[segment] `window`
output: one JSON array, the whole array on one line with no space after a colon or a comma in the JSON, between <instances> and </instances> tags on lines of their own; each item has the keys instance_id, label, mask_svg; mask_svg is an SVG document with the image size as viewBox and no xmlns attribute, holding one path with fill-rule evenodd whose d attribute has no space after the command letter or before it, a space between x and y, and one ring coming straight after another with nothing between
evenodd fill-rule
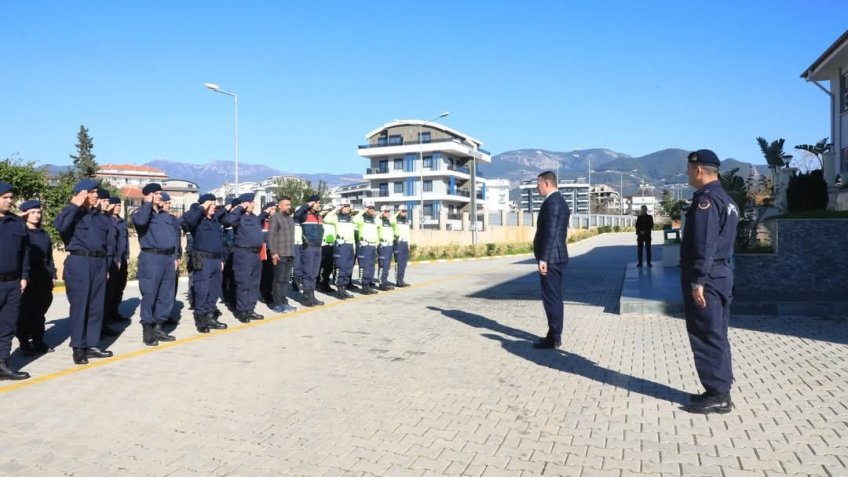
<instances>
[{"instance_id":1,"label":"window","mask_svg":"<svg viewBox=\"0 0 848 477\"><path fill-rule=\"evenodd\" d=\"M388 183L380 183L379 186L379 197L388 197L389 193L388 192Z\"/></svg>"},{"instance_id":2,"label":"window","mask_svg":"<svg viewBox=\"0 0 848 477\"><path fill-rule=\"evenodd\" d=\"M427 143L431 142L431 133L429 132L423 132L420 134L419 141L422 143Z\"/></svg>"},{"instance_id":3,"label":"window","mask_svg":"<svg viewBox=\"0 0 848 477\"><path fill-rule=\"evenodd\" d=\"M379 172L382 173L387 173L388 171L388 160L380 160L379 163Z\"/></svg>"},{"instance_id":4,"label":"window","mask_svg":"<svg viewBox=\"0 0 848 477\"><path fill-rule=\"evenodd\" d=\"M383 136L378 137L378 141L377 145L379 146L383 146L387 145L388 138L385 135Z\"/></svg>"},{"instance_id":5,"label":"window","mask_svg":"<svg viewBox=\"0 0 848 477\"><path fill-rule=\"evenodd\" d=\"M394 167L393 165L394 170L403 170L404 166L404 162L402 158L397 158L393 160Z\"/></svg>"},{"instance_id":6,"label":"window","mask_svg":"<svg viewBox=\"0 0 848 477\"><path fill-rule=\"evenodd\" d=\"M432 218L433 216L433 205L431 204L425 204L423 210L423 216L428 217Z\"/></svg>"},{"instance_id":7,"label":"window","mask_svg":"<svg viewBox=\"0 0 848 477\"><path fill-rule=\"evenodd\" d=\"M426 192L432 192L433 190L433 181L431 180L425 180L423 183L423 191Z\"/></svg>"},{"instance_id":8,"label":"window","mask_svg":"<svg viewBox=\"0 0 848 477\"><path fill-rule=\"evenodd\" d=\"M841 79L841 113L848 113L848 74L844 74Z\"/></svg>"},{"instance_id":9,"label":"window","mask_svg":"<svg viewBox=\"0 0 848 477\"><path fill-rule=\"evenodd\" d=\"M402 137L401 135L390 135L388 138L388 144L391 145L399 145L403 144Z\"/></svg>"},{"instance_id":10,"label":"window","mask_svg":"<svg viewBox=\"0 0 848 477\"><path fill-rule=\"evenodd\" d=\"M398 194L402 194L404 190L404 186L403 182L395 182L394 185L394 193Z\"/></svg>"},{"instance_id":11,"label":"window","mask_svg":"<svg viewBox=\"0 0 848 477\"><path fill-rule=\"evenodd\" d=\"M433 161L432 156L423 156L423 165L424 169L432 169L432 163Z\"/></svg>"}]
</instances>

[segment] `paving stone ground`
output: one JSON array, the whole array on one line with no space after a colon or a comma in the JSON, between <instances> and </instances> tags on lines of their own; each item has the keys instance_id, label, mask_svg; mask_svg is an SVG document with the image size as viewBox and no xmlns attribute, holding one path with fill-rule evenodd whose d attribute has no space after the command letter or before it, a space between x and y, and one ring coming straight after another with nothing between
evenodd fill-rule
<instances>
[{"instance_id":1,"label":"paving stone ground","mask_svg":"<svg viewBox=\"0 0 848 477\"><path fill-rule=\"evenodd\" d=\"M530 256L478 261L416 265L409 272L412 288L340 302L243 326L228 317L230 330L201 336L194 331L187 309L172 346L143 347L137 320L110 347L117 357L81 367L73 366L66 342L46 357L27 363L14 356L34 376L29 382L0 383L5 435L0 449L0 476L343 476L366 475L407 476L447 475L492 476L719 476L848 475L848 324L843 317L734 317L731 332L735 363L734 412L723 416L691 415L678 410L691 392L700 392L682 319L672 316L620 317L616 311L625 262L633 259L632 235L601 236L570 247L574 256L566 275L566 329L562 351L536 351L530 341L546 329L535 266ZM62 339L68 304L59 294L50 315L52 340ZM137 290L130 288L128 305L137 307Z\"/></svg>"}]
</instances>

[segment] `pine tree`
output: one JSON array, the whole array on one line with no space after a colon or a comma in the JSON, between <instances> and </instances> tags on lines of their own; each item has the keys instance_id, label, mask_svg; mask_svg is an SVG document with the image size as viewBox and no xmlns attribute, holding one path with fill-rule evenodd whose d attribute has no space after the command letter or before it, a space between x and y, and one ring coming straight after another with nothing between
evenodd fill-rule
<instances>
[{"instance_id":1,"label":"pine tree","mask_svg":"<svg viewBox=\"0 0 848 477\"><path fill-rule=\"evenodd\" d=\"M94 177L98 170L98 166L93 153L93 139L89 134L88 129L82 124L77 135L78 141L76 145L77 155L69 155L73 160L76 175L81 178L90 178Z\"/></svg>"}]
</instances>

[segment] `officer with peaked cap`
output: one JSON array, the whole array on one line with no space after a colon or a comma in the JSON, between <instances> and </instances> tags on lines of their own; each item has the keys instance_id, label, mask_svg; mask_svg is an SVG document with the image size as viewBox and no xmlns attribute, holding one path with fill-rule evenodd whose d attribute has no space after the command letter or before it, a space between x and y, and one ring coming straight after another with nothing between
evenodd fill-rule
<instances>
[{"instance_id":1,"label":"officer with peaked cap","mask_svg":"<svg viewBox=\"0 0 848 477\"><path fill-rule=\"evenodd\" d=\"M45 316L53 300L53 288L56 277L56 272L52 255L52 243L49 235L42 226L42 206L39 200L28 200L20 205L21 216L25 221L31 247L29 256L30 270L26 288L22 297L22 309L16 332L22 353L27 356L40 355L54 350L44 342L45 328Z\"/></svg>"},{"instance_id":2,"label":"officer with peaked cap","mask_svg":"<svg viewBox=\"0 0 848 477\"><path fill-rule=\"evenodd\" d=\"M323 218L320 214L321 203L319 195L311 195L306 204L298 208L294 215L295 223L301 225L302 239L300 256L303 276L301 284L301 290L304 297L302 304L308 307L319 306L325 304L315 298L315 288L321 262L321 249L324 235L323 228Z\"/></svg>"},{"instance_id":3,"label":"officer with peaked cap","mask_svg":"<svg viewBox=\"0 0 848 477\"><path fill-rule=\"evenodd\" d=\"M234 315L240 321L246 323L252 320L262 320L263 316L255 312L255 307L259 297L259 290L261 271L261 264L260 253L263 242L262 226L258 217L253 213L254 207L255 193L244 193L239 198L240 204L229 211L223 218L223 224L232 226L234 231L233 252L233 274L235 285L235 308Z\"/></svg>"},{"instance_id":4,"label":"officer with peaked cap","mask_svg":"<svg viewBox=\"0 0 848 477\"><path fill-rule=\"evenodd\" d=\"M117 239L116 230L111 223L111 219L97 210L99 184L93 180L85 179L75 185L71 203L61 210L54 219L54 224L60 235L69 254L64 263L63 278L70 307L71 336L70 345L73 349L73 359L76 364L88 364L88 358L111 357L112 353L98 348L101 335L105 298L106 281L109 264L115 258Z\"/></svg>"},{"instance_id":5,"label":"officer with peaked cap","mask_svg":"<svg viewBox=\"0 0 848 477\"><path fill-rule=\"evenodd\" d=\"M355 221L357 228L357 235L358 239L356 251L360 274L360 279L362 287L361 293L367 295L378 293L373 289L374 272L376 257L376 249L379 239L379 234L375 204L371 201L364 201L365 212L356 216Z\"/></svg>"},{"instance_id":6,"label":"officer with peaked cap","mask_svg":"<svg viewBox=\"0 0 848 477\"><path fill-rule=\"evenodd\" d=\"M110 217L117 231L117 242L115 258L110 265L110 269L107 281L103 331L103 334L117 334L108 327L110 323L129 320L120 314L119 308L127 282L128 275L129 249L128 229L127 224L123 217L123 209L121 199L117 197L110 197L109 201L110 207Z\"/></svg>"},{"instance_id":7,"label":"officer with peaked cap","mask_svg":"<svg viewBox=\"0 0 848 477\"><path fill-rule=\"evenodd\" d=\"M394 224L394 254L396 265L396 275L395 286L400 287L408 287L409 285L405 280L405 272L409 256L410 224L408 216L407 205L400 205Z\"/></svg>"},{"instance_id":8,"label":"officer with peaked cap","mask_svg":"<svg viewBox=\"0 0 848 477\"><path fill-rule=\"evenodd\" d=\"M686 219L680 251L681 283L685 310L686 326L697 372L706 392L691 397L691 402L682 409L694 413L729 413L732 409L730 390L733 380L730 346L728 336L733 283L733 272L728 263L732 255L739 218L738 208L718 180L719 159L712 150L702 149L688 155L687 174L690 185L696 188Z\"/></svg>"},{"instance_id":9,"label":"officer with peaked cap","mask_svg":"<svg viewBox=\"0 0 848 477\"><path fill-rule=\"evenodd\" d=\"M31 377L28 373L11 369L8 362L12 344L21 311L21 294L26 290L30 269L29 257L30 249L29 237L24 221L12 213L13 188L11 184L0 182L0 241L3 245L0 249L0 380L21 380Z\"/></svg>"},{"instance_id":10,"label":"officer with peaked cap","mask_svg":"<svg viewBox=\"0 0 848 477\"><path fill-rule=\"evenodd\" d=\"M202 333L208 333L210 329L226 329L227 325L218 321L216 304L221 292L222 271L225 251L222 220L227 211L223 208L216 210L216 197L211 194L205 194L200 196L198 201L183 215L182 219L193 239L189 260L192 264L191 294L194 298L194 317L197 330Z\"/></svg>"},{"instance_id":11,"label":"officer with peaked cap","mask_svg":"<svg viewBox=\"0 0 848 477\"><path fill-rule=\"evenodd\" d=\"M351 284L352 271L354 267L355 257L354 243L355 245L356 226L351 211L350 200L343 199L338 209L328 212L324 219L324 227L333 230L334 238L334 248L333 255L337 276L336 282L337 288L335 297L342 300L354 297L346 290Z\"/></svg>"},{"instance_id":12,"label":"officer with peaked cap","mask_svg":"<svg viewBox=\"0 0 848 477\"><path fill-rule=\"evenodd\" d=\"M141 323L143 330L143 344L156 347L160 341L172 341L176 339L164 330L163 326L169 319L174 303L174 285L178 263L176 259L178 244L175 222L172 215L163 208L162 189L159 183L150 183L143 188L142 192L144 197L142 205L133 212L132 221L138 234L141 251L138 261L138 280L142 298L140 306Z\"/></svg>"},{"instance_id":13,"label":"officer with peaked cap","mask_svg":"<svg viewBox=\"0 0 848 477\"><path fill-rule=\"evenodd\" d=\"M392 207L384 204L381 208L381 213L378 221L378 241L377 254L380 272L380 281L379 290L388 291L394 289L388 279L389 272L391 265L393 253L395 224L394 219L391 215Z\"/></svg>"}]
</instances>

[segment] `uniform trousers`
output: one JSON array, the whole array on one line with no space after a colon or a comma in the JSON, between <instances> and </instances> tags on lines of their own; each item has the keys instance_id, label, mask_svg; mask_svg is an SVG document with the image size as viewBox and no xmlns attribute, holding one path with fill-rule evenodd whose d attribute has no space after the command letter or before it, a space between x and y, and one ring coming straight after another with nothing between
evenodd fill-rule
<instances>
[{"instance_id":1,"label":"uniform trousers","mask_svg":"<svg viewBox=\"0 0 848 477\"><path fill-rule=\"evenodd\" d=\"M35 342L42 342L45 334L45 316L53 300L53 278L47 270L32 270L27 285L21 299L21 312L17 328L16 336L22 344L31 340Z\"/></svg>"},{"instance_id":2,"label":"uniform trousers","mask_svg":"<svg viewBox=\"0 0 848 477\"><path fill-rule=\"evenodd\" d=\"M302 291L314 291L321 263L321 245L307 245L306 248L302 248L300 252L302 267Z\"/></svg>"},{"instance_id":3,"label":"uniform trousers","mask_svg":"<svg viewBox=\"0 0 848 477\"><path fill-rule=\"evenodd\" d=\"M107 259L103 258L69 255L66 259L64 264L63 279L65 283L66 293L70 306L70 321L71 325L70 346L74 348L99 346L105 303L105 297L107 266Z\"/></svg>"},{"instance_id":4,"label":"uniform trousers","mask_svg":"<svg viewBox=\"0 0 848 477\"><path fill-rule=\"evenodd\" d=\"M371 245L360 244L357 249L357 259L359 267L361 284L370 286L373 282L375 269L376 247Z\"/></svg>"},{"instance_id":5,"label":"uniform trousers","mask_svg":"<svg viewBox=\"0 0 848 477\"><path fill-rule=\"evenodd\" d=\"M351 284L351 280L355 259L353 244L349 243L336 243L334 250L334 259L337 271L337 284L340 289Z\"/></svg>"},{"instance_id":6,"label":"uniform trousers","mask_svg":"<svg viewBox=\"0 0 848 477\"><path fill-rule=\"evenodd\" d=\"M140 307L141 322L149 324L166 322L169 318L175 302L174 291L176 277L175 260L173 254L163 255L142 251L139 257L138 277L139 275L139 286L142 297Z\"/></svg>"},{"instance_id":7,"label":"uniform trousers","mask_svg":"<svg viewBox=\"0 0 848 477\"><path fill-rule=\"evenodd\" d=\"M258 252L236 249L233 254L233 273L235 285L235 297L236 311L241 312L250 312L254 310L259 297L259 290L262 262Z\"/></svg>"},{"instance_id":8,"label":"uniform trousers","mask_svg":"<svg viewBox=\"0 0 848 477\"><path fill-rule=\"evenodd\" d=\"M21 293L19 280L0 281L0 359L4 360L10 357L12 339L15 335L21 308Z\"/></svg>"},{"instance_id":9,"label":"uniform trousers","mask_svg":"<svg viewBox=\"0 0 848 477\"><path fill-rule=\"evenodd\" d=\"M391 266L393 251L393 244L380 244L377 250L380 272L380 283L383 285L387 285L389 281L388 277Z\"/></svg>"},{"instance_id":10,"label":"uniform trousers","mask_svg":"<svg viewBox=\"0 0 848 477\"><path fill-rule=\"evenodd\" d=\"M404 283L405 272L409 256L409 249L408 242L404 241L397 241L394 245L394 252L396 267L396 283Z\"/></svg>"},{"instance_id":11,"label":"uniform trousers","mask_svg":"<svg viewBox=\"0 0 848 477\"><path fill-rule=\"evenodd\" d=\"M214 312L222 289L221 283L223 274L222 269L223 258L202 257L202 266L200 270L194 270L191 276L191 289L190 293L194 297L195 315L201 315Z\"/></svg>"}]
</instances>

